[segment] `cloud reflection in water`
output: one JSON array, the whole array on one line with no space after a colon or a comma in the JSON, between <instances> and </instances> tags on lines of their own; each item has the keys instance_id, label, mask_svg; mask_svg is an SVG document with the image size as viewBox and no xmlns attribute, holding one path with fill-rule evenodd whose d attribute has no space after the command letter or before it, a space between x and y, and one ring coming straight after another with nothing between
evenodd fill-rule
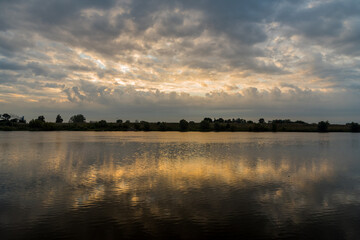
<instances>
[{"instance_id":1,"label":"cloud reflection in water","mask_svg":"<svg viewBox=\"0 0 360 240\"><path fill-rule=\"evenodd\" d=\"M360 167L354 156L359 153L358 142L346 135L293 134L209 133L75 133L62 133L9 133L9 137L0 139L1 157L1 172L0 216L1 228L8 234L37 236L41 232L71 234L79 234L78 230L72 228L73 221L77 220L76 225L89 231L88 224L95 224L95 228L105 231L112 223L122 237L169 236L175 232L185 238L187 233L175 229L186 229L199 239L210 234L232 234L236 236L260 237L267 236L282 238L291 232L295 234L312 234L309 226L319 224L321 229L340 221L346 222L346 226L338 225L333 231L341 232L345 226L351 234L359 235L358 229L351 226L360 220L354 213L359 213L360 195L357 171Z\"/></svg>"}]
</instances>

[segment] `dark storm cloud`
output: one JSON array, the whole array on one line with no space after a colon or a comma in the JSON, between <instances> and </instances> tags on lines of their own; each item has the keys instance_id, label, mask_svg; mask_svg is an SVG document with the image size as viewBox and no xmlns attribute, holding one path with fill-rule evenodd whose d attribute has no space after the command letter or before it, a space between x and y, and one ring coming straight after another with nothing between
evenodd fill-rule
<instances>
[{"instance_id":1,"label":"dark storm cloud","mask_svg":"<svg viewBox=\"0 0 360 240\"><path fill-rule=\"evenodd\" d=\"M358 43L360 40L360 23L359 18L360 6L360 2L356 0L344 0L342 1L329 1L319 2L310 8L300 7L302 8L295 8L291 5L285 5L279 12L276 17L276 21L291 27L289 34L299 34L313 41L317 44L335 49L339 54L358 55L359 53L360 47Z\"/></svg>"},{"instance_id":2,"label":"dark storm cloud","mask_svg":"<svg viewBox=\"0 0 360 240\"><path fill-rule=\"evenodd\" d=\"M203 31L209 31L215 36L224 35L234 43L250 49L254 44L266 41L268 37L263 25L275 21L292 27L293 33L300 34L311 39L324 38L330 37L333 44L346 49L349 54L359 38L358 23L352 20L345 25L345 21L357 16L360 9L360 3L356 1L331 1L318 4L311 8L303 7L311 1L287 1L283 0L269 1L167 1L163 0L141 1L137 0L129 1L117 1L113 0L99 1L80 1L34 0L32 1L1 1L1 25L3 30L14 30L19 29L33 31L53 40L63 41L69 44L88 47L108 54L112 51L105 45L96 47L100 42L109 43L114 47L123 45L113 43L114 38L124 35L144 35L144 39L156 41L163 37L196 37L201 35ZM106 14L101 15L95 12L89 16L81 15L83 10L93 9L107 11L116 6L120 6L124 9L123 13L116 14L112 19ZM202 16L189 24L185 23L191 16L185 11L198 11ZM144 32L155 27L155 35L147 36ZM126 21L131 21L133 25L132 30L126 25ZM136 48L130 44L126 47ZM7 50L12 46L6 46ZM7 43L3 42L2 47Z\"/></svg>"},{"instance_id":3,"label":"dark storm cloud","mask_svg":"<svg viewBox=\"0 0 360 240\"><path fill-rule=\"evenodd\" d=\"M34 46L32 39L32 35L30 34L19 34L11 32L1 32L0 30L0 56L2 55L7 57L11 56L17 52L21 52L26 51L26 49Z\"/></svg>"},{"instance_id":4,"label":"dark storm cloud","mask_svg":"<svg viewBox=\"0 0 360 240\"><path fill-rule=\"evenodd\" d=\"M210 30L218 34L225 34L244 44L252 44L266 40L266 35L262 28L258 24L264 23L270 19L276 6L280 1L218 1L214 0L202 1L173 1L156 0L152 1L132 1L130 7L131 11L130 15L135 18L135 22L140 26L140 30L145 30L151 26L156 18L154 18L154 13L162 11L171 13L170 15L165 14L165 17L160 20L166 24L166 31L163 31L164 34L170 34L178 37L182 37L187 35L191 35L192 29L188 32L181 28L177 28L181 31L176 31L177 27L182 26L184 21L182 12L173 13L172 10L178 8L182 10L196 10L201 12L204 16L204 20L194 34L201 34L201 30Z\"/></svg>"},{"instance_id":5,"label":"dark storm cloud","mask_svg":"<svg viewBox=\"0 0 360 240\"><path fill-rule=\"evenodd\" d=\"M94 0L77 0L79 1L65 0L16 0L12 1L1 1L0 6L2 10L2 19L1 23L2 29L10 29L15 27L15 25L26 24L23 20L27 19L32 21L33 23L54 25L58 25L74 18L81 9L88 8L108 9L113 6L116 1L112 0L104 0L100 1Z\"/></svg>"},{"instance_id":6,"label":"dark storm cloud","mask_svg":"<svg viewBox=\"0 0 360 240\"><path fill-rule=\"evenodd\" d=\"M3 16L7 16L2 19L6 30L13 30L32 31L46 38L62 42L72 46L77 46L109 56L114 56L135 50L142 51L151 50L150 42L156 42L166 37L192 39L198 37L205 31L209 32L211 37L222 37L225 44L232 46L232 52L237 55L236 60L231 60L232 65L236 62L243 62L254 57L264 55L260 49L253 49L253 45L265 41L267 36L262 25L270 20L275 8L280 1L228 1L224 2L214 1L125 1L121 2L111 1L37 1L17 1L9 3L1 10ZM99 10L109 10L116 5L124 8L124 13L115 15L112 19L106 14L100 14L96 11L89 16L80 13L84 10L94 9ZM227 49L219 44L215 52L221 61L227 62ZM140 45L131 39L137 38L143 36L144 43ZM114 43L114 39L125 36L129 40L123 39ZM187 54L192 56L193 50L182 49ZM198 64L197 67L203 65L206 69L207 64ZM204 58L209 52L200 55ZM149 29L153 32L146 33ZM199 14L198 19L195 14Z\"/></svg>"},{"instance_id":7,"label":"dark storm cloud","mask_svg":"<svg viewBox=\"0 0 360 240\"><path fill-rule=\"evenodd\" d=\"M8 61L4 59L0 59L0 70L11 70L13 71L18 70L22 70L26 68L22 65L16 62L14 62Z\"/></svg>"}]
</instances>

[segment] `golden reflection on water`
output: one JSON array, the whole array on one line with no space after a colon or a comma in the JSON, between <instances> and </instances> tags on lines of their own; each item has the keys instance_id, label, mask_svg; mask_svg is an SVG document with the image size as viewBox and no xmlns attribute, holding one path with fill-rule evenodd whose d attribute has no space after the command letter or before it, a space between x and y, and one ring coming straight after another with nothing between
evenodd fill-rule
<instances>
[{"instance_id":1,"label":"golden reflection on water","mask_svg":"<svg viewBox=\"0 0 360 240\"><path fill-rule=\"evenodd\" d=\"M21 152L19 145L0 145L1 149L7 158L3 158L1 166L13 175L16 180L22 180L23 188L15 186L17 196L22 195L13 201L20 205L31 204L33 211L26 216L35 218L46 213L47 209L64 207L74 209L98 205L110 198L115 202L125 203L132 207L132 217L140 218L146 209L154 216L161 218L181 218L185 208L187 217L203 223L212 217L214 209L221 209L222 202L237 196L240 202L251 201L258 203L256 213L265 215L275 222L285 222L290 219L297 224L304 220L299 210L304 209L311 211L323 211L339 204L359 202L358 192L335 189L325 193L320 200L316 199L322 183L331 183L346 167L331 159L329 155L320 156L317 154L301 157L306 151L305 146L293 153L281 147L286 144L300 146L308 144L306 140L294 142L285 141L275 145L277 138L249 139L247 137L239 139L230 134L226 141L218 141L213 133L209 134L210 138L206 143L206 134L178 135L168 138L163 134L150 134L147 139L143 133L139 135L131 134L110 140L104 135L97 141L93 138L97 134L90 133L85 140L76 141L68 136L63 138L35 140L32 144L23 145ZM125 217L115 211L108 213L120 222L127 221ZM321 143L311 150L320 152L324 147L323 139L319 139ZM195 204L202 201L210 205L205 210ZM233 209L224 209L225 214L233 214ZM330 140L326 139L326 150L331 146ZM243 200L241 193L251 192L243 198L250 198ZM36 193L36 202L32 199ZM2 219L2 223L11 221Z\"/></svg>"},{"instance_id":2,"label":"golden reflection on water","mask_svg":"<svg viewBox=\"0 0 360 240\"><path fill-rule=\"evenodd\" d=\"M107 195L103 184L111 183L111 187L106 189L115 195L130 194L130 205L134 206L147 200L142 193L159 189L164 191L185 193L195 189L201 189L207 186L218 188L225 187L235 189L247 189L255 185L264 186L268 184L276 184L280 187L274 191L261 191L257 197L259 202L268 202L281 204L284 199L292 204L284 206L291 212L307 204L307 200L301 196L301 192L307 192L309 187L321 181L331 181L335 171L333 165L325 159L316 162L295 164L285 158L276 163L269 159L257 159L256 165L243 159L228 161L219 161L212 159L199 157L188 159L181 158L171 159L161 157L157 159L138 156L132 164L124 165L116 164L117 160L111 157L98 167L91 167L80 173L75 168L71 169L72 174L70 180L71 184L80 186L88 190L86 192L80 191L73 196L73 208L94 204L101 200ZM155 202L148 205L151 212L165 214Z\"/></svg>"},{"instance_id":3,"label":"golden reflection on water","mask_svg":"<svg viewBox=\"0 0 360 240\"><path fill-rule=\"evenodd\" d=\"M306 182L313 182L333 177L334 169L333 165L325 159L322 161L312 162L311 164L299 163L295 166L289 160L283 159L275 164L270 160L258 159L255 165L245 160L233 161L218 161L211 159L198 157L189 159L175 159L161 158L157 159L137 158L133 164L123 166L115 164L116 160L111 158L102 165L96 168L92 167L81 173L76 173L76 169L71 169L72 175L70 180L82 185L87 186L95 184L99 179L107 181L119 182L124 186L124 180L128 184L132 184L131 187L127 186L126 188L134 190L141 188L154 186L159 179L175 190L182 190L190 188L201 188L205 182L210 182L214 184L222 184L243 186L246 187L246 183L259 184L269 182L290 182L298 187L303 187ZM119 188L123 191L124 187Z\"/></svg>"}]
</instances>

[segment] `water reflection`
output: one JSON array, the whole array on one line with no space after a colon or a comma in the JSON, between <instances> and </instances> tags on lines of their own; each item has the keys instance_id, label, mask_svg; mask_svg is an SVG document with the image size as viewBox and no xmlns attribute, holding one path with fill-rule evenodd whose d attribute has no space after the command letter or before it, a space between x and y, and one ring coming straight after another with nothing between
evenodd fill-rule
<instances>
[{"instance_id":1,"label":"water reflection","mask_svg":"<svg viewBox=\"0 0 360 240\"><path fill-rule=\"evenodd\" d=\"M0 139L0 233L7 238L37 238L41 237L96 238L107 234L108 238L214 238L235 238L239 237L266 238L358 238L360 234L358 226L360 219L360 191L358 153L359 134L309 134L297 133L291 134L255 133L69 133L65 132L43 133L3 133Z\"/></svg>"}]
</instances>

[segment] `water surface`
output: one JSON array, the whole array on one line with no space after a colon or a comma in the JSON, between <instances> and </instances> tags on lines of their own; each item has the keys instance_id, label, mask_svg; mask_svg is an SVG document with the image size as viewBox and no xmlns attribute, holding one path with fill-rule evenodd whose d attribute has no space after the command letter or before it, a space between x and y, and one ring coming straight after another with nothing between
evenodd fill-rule
<instances>
[{"instance_id":1,"label":"water surface","mask_svg":"<svg viewBox=\"0 0 360 240\"><path fill-rule=\"evenodd\" d=\"M360 239L360 135L347 133L215 133L141 132L0 132L0 239L7 239L136 239L302 239Z\"/></svg>"}]
</instances>

